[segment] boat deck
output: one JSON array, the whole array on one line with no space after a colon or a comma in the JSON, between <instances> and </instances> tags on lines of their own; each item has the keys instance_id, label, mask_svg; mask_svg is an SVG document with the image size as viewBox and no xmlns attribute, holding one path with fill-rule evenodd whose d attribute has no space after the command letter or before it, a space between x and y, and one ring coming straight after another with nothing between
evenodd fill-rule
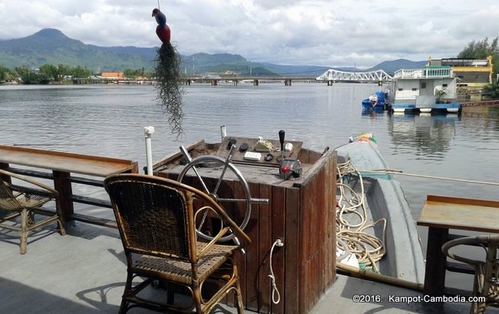
<instances>
[{"instance_id":1,"label":"boat deck","mask_svg":"<svg viewBox=\"0 0 499 314\"><path fill-rule=\"evenodd\" d=\"M54 230L57 224L34 232L28 237L28 252L24 255L19 254L19 237L16 233L0 229L0 294L2 298L0 305L0 313L114 313L118 312L126 277L126 264L122 246L117 229L76 221L66 226L67 236L62 236ZM308 313L318 314L335 312L350 313L382 312L387 313L463 313L469 311L470 303L448 303L444 304L417 302L409 302L391 297L423 297L422 293L417 291L332 273L331 280L335 284L323 286L325 289L318 293ZM295 304L299 304L308 297L303 281L315 287L322 278L317 273L317 268L310 264L310 269L315 271L306 272L294 282L289 283L290 271L279 277L284 280L278 284L283 302L278 306L287 305L285 313L295 312L301 314ZM282 272L296 263L297 248L310 249L310 244L298 247L293 240L293 229L285 236L286 244L283 250L290 254L279 260ZM235 313L235 309L225 306L219 306L213 313ZM293 190L309 186L311 180L304 180L298 188L295 181L289 189ZM297 221L301 223L304 219L297 216L283 221ZM307 211L309 217L319 217L318 212L311 212L312 208ZM322 177L312 168L304 171L304 177L310 172ZM142 309L133 309L129 313L147 313ZM271 292L269 288L266 292L257 291L267 298ZM153 295L161 295L162 290L152 289ZM250 308L252 299L250 296L244 303ZM322 204L330 205L319 200L317 208L325 208ZM353 302L358 295L366 302ZM304 232L304 238L311 239L310 232ZM95 206L86 210L96 214ZM330 252L331 245L327 243L325 252ZM252 285L245 285L246 294ZM268 309L259 310L263 313L272 312ZM323 265L335 265L333 260ZM335 168L328 164L323 169ZM262 237L258 237L258 243L262 244ZM335 178L335 174L323 177ZM267 211L263 217L272 215ZM325 223L326 219L317 219ZM279 227L279 223L275 223L275 228ZM271 242L274 237L267 237ZM287 185L292 181L281 183ZM328 187L332 184L321 184ZM325 158L321 161L333 160ZM261 228L264 232L269 228ZM293 297L286 297L287 293Z\"/></svg>"},{"instance_id":2,"label":"boat deck","mask_svg":"<svg viewBox=\"0 0 499 314\"><path fill-rule=\"evenodd\" d=\"M0 305L0 313L74 313L117 313L126 276L126 266L122 247L117 230L78 222L75 226L67 228L68 234L64 237L49 228L35 232L29 239L27 255L19 255L17 235L3 231L0 234L1 267L0 272L0 294L2 298ZM469 313L469 303L447 303L443 304L415 302L388 302L388 296L408 297L423 296L420 292L342 275L338 275L337 280L310 312L316 314L332 313L337 308L343 313ZM382 302L353 303L353 299L356 294L365 298L380 296ZM214 313L236 313L234 308L219 305ZM142 309L133 309L128 313L150 313ZM487 313L499 313L498 309L488 309Z\"/></svg>"}]
</instances>

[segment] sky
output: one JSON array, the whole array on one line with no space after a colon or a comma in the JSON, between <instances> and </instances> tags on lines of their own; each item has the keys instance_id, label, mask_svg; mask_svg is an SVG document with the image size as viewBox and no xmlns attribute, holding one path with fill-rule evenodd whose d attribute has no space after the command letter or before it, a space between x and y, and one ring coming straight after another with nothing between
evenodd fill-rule
<instances>
[{"instance_id":1,"label":"sky","mask_svg":"<svg viewBox=\"0 0 499 314\"><path fill-rule=\"evenodd\" d=\"M0 0L0 40L27 37L45 28L58 29L67 36L85 43L106 47L115 46L158 47L161 43L155 33L156 23L151 14L153 9L159 7L166 16L172 35L171 42L183 56L202 52L239 54L251 62L267 62L286 65L312 65L336 67L340 66L366 68L374 66L384 61L403 59L414 61L423 61L429 58L453 58L473 41L481 41L488 37L490 42L499 35L499 0L418 0L307 0L88 0Z\"/></svg>"}]
</instances>

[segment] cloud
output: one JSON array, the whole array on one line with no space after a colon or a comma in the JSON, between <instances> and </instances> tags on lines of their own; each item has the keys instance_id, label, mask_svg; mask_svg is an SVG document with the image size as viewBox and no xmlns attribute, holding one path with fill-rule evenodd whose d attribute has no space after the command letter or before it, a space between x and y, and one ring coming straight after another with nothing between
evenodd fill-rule
<instances>
[{"instance_id":1,"label":"cloud","mask_svg":"<svg viewBox=\"0 0 499 314\"><path fill-rule=\"evenodd\" d=\"M473 40L493 39L498 36L496 32L499 28L499 7L494 0L482 0L478 3L459 0L448 0L434 1L422 0L418 2L382 0L304 0L179 0L159 1L160 7L167 17L168 23L172 30L172 41L182 54L188 55L200 52L239 54L251 61L302 65L349 66L370 67L383 61L403 58L415 61L425 60L429 57L454 57ZM0 39L11 39L29 36L44 28L56 28L71 38L90 44L102 46L123 46L154 47L160 44L155 34L156 22L151 16L152 9L158 6L158 0L44 0L1 0L0 5Z\"/></svg>"}]
</instances>

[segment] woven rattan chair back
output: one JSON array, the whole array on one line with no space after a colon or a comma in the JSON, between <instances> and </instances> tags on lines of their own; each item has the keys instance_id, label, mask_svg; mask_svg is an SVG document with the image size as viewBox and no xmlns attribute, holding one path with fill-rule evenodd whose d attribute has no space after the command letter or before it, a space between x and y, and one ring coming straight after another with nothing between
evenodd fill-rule
<instances>
[{"instance_id":1,"label":"woven rattan chair back","mask_svg":"<svg viewBox=\"0 0 499 314\"><path fill-rule=\"evenodd\" d=\"M480 235L455 239L447 242L442 247L442 252L451 258L472 266L475 271L472 296L477 297L483 297L483 299L473 303L469 313L485 313L487 305L492 303L499 304L499 256L498 258L499 235ZM473 259L464 257L453 253L450 249L460 245L471 245L481 247L486 251L482 259Z\"/></svg>"},{"instance_id":2,"label":"woven rattan chair back","mask_svg":"<svg viewBox=\"0 0 499 314\"><path fill-rule=\"evenodd\" d=\"M19 208L19 204L18 203L13 195L8 183L3 180L2 176L0 176L0 208L7 211L15 210Z\"/></svg>"},{"instance_id":3,"label":"woven rattan chair back","mask_svg":"<svg viewBox=\"0 0 499 314\"><path fill-rule=\"evenodd\" d=\"M20 233L20 253L24 255L27 251L27 245L28 233L33 230L58 221L61 235L65 235L65 229L59 202L57 191L37 181L32 180L14 173L0 169L0 210L7 212L0 216L0 228L6 229ZM45 204L53 200L55 201L56 210L52 212L41 208ZM23 182L24 186L18 186L16 191L13 190L11 182L12 178L16 179ZM35 214L45 217L37 222L35 219ZM8 181L3 178L9 178ZM15 221L20 218L19 222Z\"/></svg>"},{"instance_id":4,"label":"woven rattan chair back","mask_svg":"<svg viewBox=\"0 0 499 314\"><path fill-rule=\"evenodd\" d=\"M234 253L250 243L249 238L227 215L221 207L207 195L200 191L184 184L165 178L136 174L119 174L105 178L104 185L110 197L127 260L127 280L119 313L125 313L129 308L137 306L165 312L169 311L191 313L194 308L197 313L210 313L214 306L223 300L229 292L234 292L238 313L244 313L237 266L233 258ZM203 204L198 210L209 210L223 221L223 226L212 241L197 241L194 203ZM137 297L144 290L154 290L150 285L154 282L159 282L162 289L166 289L167 302L153 298ZM174 295L179 293L178 286L187 287L180 290L191 294L191 303L180 305L174 301ZM233 233L237 240L227 245L219 245L216 241L228 233ZM217 283L213 291L202 291L205 282L212 279ZM138 277L145 278L143 282L137 284L132 281ZM211 296L204 297L206 292Z\"/></svg>"},{"instance_id":5,"label":"woven rattan chair back","mask_svg":"<svg viewBox=\"0 0 499 314\"><path fill-rule=\"evenodd\" d=\"M127 249L137 253L146 253L158 255L166 254L173 255L186 260L192 260L190 249L191 235L193 231L192 218L185 196L178 190L170 186L145 180L138 182L136 178L115 181L109 188L114 200L114 205L115 214L124 244Z\"/></svg>"}]
</instances>

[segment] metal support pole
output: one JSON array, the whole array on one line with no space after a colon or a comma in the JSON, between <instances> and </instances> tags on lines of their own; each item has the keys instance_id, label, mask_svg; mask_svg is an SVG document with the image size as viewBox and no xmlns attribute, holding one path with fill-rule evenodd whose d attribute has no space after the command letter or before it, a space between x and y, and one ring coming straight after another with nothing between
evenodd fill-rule
<instances>
[{"instance_id":1,"label":"metal support pole","mask_svg":"<svg viewBox=\"0 0 499 314\"><path fill-rule=\"evenodd\" d=\"M227 126L224 125L220 126L221 138L222 142L223 140L227 135L227 132L226 127Z\"/></svg>"},{"instance_id":2,"label":"metal support pole","mask_svg":"<svg viewBox=\"0 0 499 314\"><path fill-rule=\"evenodd\" d=\"M153 126L148 126L150 127L144 127L144 132L146 143L146 148L147 168L147 175L153 175L152 160L152 152L151 137L155 130Z\"/></svg>"}]
</instances>

